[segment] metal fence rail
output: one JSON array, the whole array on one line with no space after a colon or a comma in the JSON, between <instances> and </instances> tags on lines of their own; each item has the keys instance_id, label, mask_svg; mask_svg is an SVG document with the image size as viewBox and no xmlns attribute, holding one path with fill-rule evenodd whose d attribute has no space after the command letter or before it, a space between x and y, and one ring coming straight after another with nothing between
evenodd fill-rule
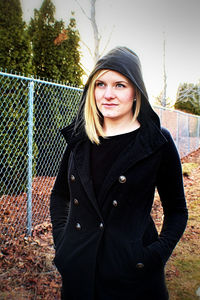
<instances>
[{"instance_id":1,"label":"metal fence rail","mask_svg":"<svg viewBox=\"0 0 200 300\"><path fill-rule=\"evenodd\" d=\"M81 89L37 79L31 78L0 72L0 90L1 123L0 127L1 131L0 178L0 243L4 245L21 234L31 234L32 228L36 225L49 220L49 198L65 145L64 140L60 134L59 129L69 124L76 114L82 93ZM167 110L162 108L154 107L161 119L162 125L170 130L179 150L181 157L196 149L200 146L199 136L200 126L200 117L194 116L176 111Z\"/></svg>"}]
</instances>

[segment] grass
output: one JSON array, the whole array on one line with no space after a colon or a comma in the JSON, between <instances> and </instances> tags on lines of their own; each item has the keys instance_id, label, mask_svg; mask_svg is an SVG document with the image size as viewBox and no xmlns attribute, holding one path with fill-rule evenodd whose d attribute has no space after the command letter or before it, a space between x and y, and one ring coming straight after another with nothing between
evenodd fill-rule
<instances>
[{"instance_id":1,"label":"grass","mask_svg":"<svg viewBox=\"0 0 200 300\"><path fill-rule=\"evenodd\" d=\"M189 300L200 299L196 294L197 289L200 285L200 260L199 253L195 253L197 250L198 245L190 247L187 242L182 242L178 244L180 244L175 251L174 254L168 263L166 271L168 275L167 278L167 283L170 295L170 300Z\"/></svg>"},{"instance_id":2,"label":"grass","mask_svg":"<svg viewBox=\"0 0 200 300\"><path fill-rule=\"evenodd\" d=\"M184 176L190 176L193 170L198 167L198 164L197 163L193 163L189 162L187 163L183 163L182 166L182 171Z\"/></svg>"},{"instance_id":3,"label":"grass","mask_svg":"<svg viewBox=\"0 0 200 300\"><path fill-rule=\"evenodd\" d=\"M188 205L189 217L187 227L185 232L183 236L174 251L166 267L166 273L167 285L169 290L170 296L170 300L193 300L197 299L200 300L200 296L197 295L197 290L200 286L200 217L200 164L188 163L183 163L183 173L186 177L184 178L185 184L185 189L186 197Z\"/></svg>"}]
</instances>

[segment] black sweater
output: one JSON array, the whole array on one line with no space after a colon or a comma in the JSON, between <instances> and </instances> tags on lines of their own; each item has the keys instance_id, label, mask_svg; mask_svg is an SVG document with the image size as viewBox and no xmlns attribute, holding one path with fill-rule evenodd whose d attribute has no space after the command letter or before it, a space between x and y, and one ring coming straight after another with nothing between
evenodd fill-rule
<instances>
[{"instance_id":1,"label":"black sweater","mask_svg":"<svg viewBox=\"0 0 200 300\"><path fill-rule=\"evenodd\" d=\"M99 145L93 144L91 144L91 172L94 188L95 193L97 196L99 192L106 176L113 163L114 163L123 149L129 144L130 144L130 141L135 139L139 129L138 129L131 132L114 136L111 136L107 138L104 138L100 137L100 143ZM100 208L101 207L101 203L99 203Z\"/></svg>"}]
</instances>

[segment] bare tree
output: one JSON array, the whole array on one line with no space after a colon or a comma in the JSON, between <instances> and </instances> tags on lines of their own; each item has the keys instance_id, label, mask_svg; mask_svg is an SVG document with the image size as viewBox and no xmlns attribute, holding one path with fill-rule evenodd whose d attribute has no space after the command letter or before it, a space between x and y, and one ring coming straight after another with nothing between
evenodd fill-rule
<instances>
[{"instance_id":1,"label":"bare tree","mask_svg":"<svg viewBox=\"0 0 200 300\"><path fill-rule=\"evenodd\" d=\"M99 58L100 55L99 50L100 43L101 37L99 34L98 27L96 21L96 10L95 3L96 5L96 0L90 0L91 6L91 12L90 19L93 30L94 40L94 61L96 62Z\"/></svg>"},{"instance_id":2,"label":"bare tree","mask_svg":"<svg viewBox=\"0 0 200 300\"><path fill-rule=\"evenodd\" d=\"M101 35L100 35L96 20L96 0L90 0L90 13L89 17L88 15L84 9L77 0L74 1L78 4L78 5L85 16L87 17L91 24L93 30L94 42L94 53L93 55L91 50L86 43L82 40L81 41L86 47L88 50L94 61L95 64L96 62L105 50L107 48L108 44L110 41L112 33L112 30L102 53L100 53L100 49Z\"/></svg>"}]
</instances>

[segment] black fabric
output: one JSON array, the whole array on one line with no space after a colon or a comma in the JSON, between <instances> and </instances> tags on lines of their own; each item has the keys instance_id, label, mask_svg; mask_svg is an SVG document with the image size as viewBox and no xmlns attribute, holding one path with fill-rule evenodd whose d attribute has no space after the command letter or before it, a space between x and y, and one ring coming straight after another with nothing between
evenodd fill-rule
<instances>
[{"instance_id":1,"label":"black fabric","mask_svg":"<svg viewBox=\"0 0 200 300\"><path fill-rule=\"evenodd\" d=\"M184 232L188 218L183 186L182 173L180 159L176 147L170 134L166 129L160 127L159 118L150 106L142 77L140 62L136 54L124 47L118 47L99 60L85 87L78 114L73 123L62 131L68 145L67 145L51 195L50 204L50 210L56 254L54 262L63 279L62 298L68 300L144 300L148 299L153 300L169 299L165 283L164 267L174 248ZM138 118L141 126L135 137L131 138L110 163L109 169L101 169L103 176L102 184L96 182L94 187L93 178L96 166L91 167L91 158L90 153L91 143L86 136L82 122L85 98L90 80L96 71L104 68L117 71L129 78L140 90L142 94L141 110ZM162 229L159 235L151 216L151 212L156 186L159 193L163 209L164 216ZM122 183L120 179L123 175L126 180Z\"/></svg>"},{"instance_id":2,"label":"black fabric","mask_svg":"<svg viewBox=\"0 0 200 300\"><path fill-rule=\"evenodd\" d=\"M96 196L97 196L101 188L106 176L108 173L113 163L115 162L122 151L130 142L134 140L139 130L139 128L131 132L114 136L112 136L105 138L100 137L100 144L98 145L91 143L91 173L95 192ZM99 205L101 208L102 204L100 201Z\"/></svg>"},{"instance_id":3,"label":"black fabric","mask_svg":"<svg viewBox=\"0 0 200 300\"><path fill-rule=\"evenodd\" d=\"M121 151L120 158L114 162L106 177L97 198L94 194L90 171L90 159L89 150L91 145L89 141L79 142L75 147L66 149L54 187L52 191L50 207L54 238L56 249L56 255L54 261L63 279L63 294L66 300L94 300L94 293L98 294L98 299L123 300L126 294L126 300L143 300L150 293L152 300L168 299L164 277L164 266L181 236L185 228L187 220L187 210L184 195L180 160L174 143L168 131L162 128L162 135L156 127L142 125L135 139ZM156 185L159 192L164 212L163 228L159 236L150 215ZM127 178L124 184L120 183L118 179L121 174ZM143 263L144 269L137 269L137 263ZM113 200L117 200L119 206L115 207L112 204ZM81 229L76 229L77 222L81 225ZM73 199L78 199L79 205L75 204ZM102 204L101 211L98 204L100 200ZM105 226L100 229L100 222ZM70 179L72 174L76 180Z\"/></svg>"}]
</instances>

